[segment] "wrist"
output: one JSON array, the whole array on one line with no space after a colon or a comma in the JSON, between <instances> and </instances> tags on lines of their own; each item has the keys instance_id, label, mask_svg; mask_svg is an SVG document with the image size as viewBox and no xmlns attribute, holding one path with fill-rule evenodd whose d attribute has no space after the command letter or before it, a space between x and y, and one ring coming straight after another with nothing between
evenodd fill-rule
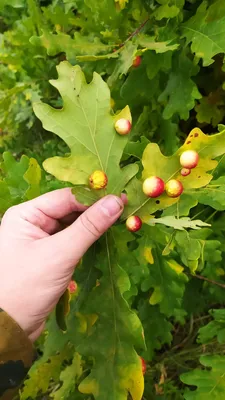
<instances>
[{"instance_id":1,"label":"wrist","mask_svg":"<svg viewBox=\"0 0 225 400\"><path fill-rule=\"evenodd\" d=\"M27 373L33 362L35 357L35 352L32 344L26 334L16 322L4 310L0 309L0 332L1 336L0 355L0 382L4 386L0 385L4 392L1 391L1 395L3 395L3 399L13 398L20 385L21 385L27 374Z\"/></svg>"},{"instance_id":2,"label":"wrist","mask_svg":"<svg viewBox=\"0 0 225 400\"><path fill-rule=\"evenodd\" d=\"M29 340L33 343L41 334L44 328L45 322L42 322L38 324L34 324L31 317L30 319L27 314L19 312L18 306L9 303L9 302L5 303L4 301L1 301L0 306L0 310L2 309L18 326L24 333Z\"/></svg>"}]
</instances>

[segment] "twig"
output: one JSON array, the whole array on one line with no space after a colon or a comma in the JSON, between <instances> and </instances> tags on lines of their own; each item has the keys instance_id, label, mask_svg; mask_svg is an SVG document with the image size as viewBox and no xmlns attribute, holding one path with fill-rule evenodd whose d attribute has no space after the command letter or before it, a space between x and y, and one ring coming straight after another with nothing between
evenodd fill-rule
<instances>
[{"instance_id":1,"label":"twig","mask_svg":"<svg viewBox=\"0 0 225 400\"><path fill-rule=\"evenodd\" d=\"M179 352L178 354L179 358L180 356L189 355L192 353L199 354L197 353L202 352L202 345L198 346L195 346L192 348L185 349ZM170 361L171 357L170 353L171 351L171 349L167 351L160 357L159 358L158 363L165 363ZM208 347L212 345L216 345L218 341L214 340L213 341L209 343L208 342L206 346ZM224 347L224 346L225 345L221 346ZM164 356L167 355L166 357ZM175 355L174 356L175 358Z\"/></svg>"},{"instance_id":2,"label":"twig","mask_svg":"<svg viewBox=\"0 0 225 400\"><path fill-rule=\"evenodd\" d=\"M194 323L196 323L200 321L202 321L206 319L210 319L212 317L209 315L205 315L200 317L199 317L194 320Z\"/></svg>"},{"instance_id":3,"label":"twig","mask_svg":"<svg viewBox=\"0 0 225 400\"><path fill-rule=\"evenodd\" d=\"M149 20L149 16L135 31L131 33L129 37L121 44L119 45L119 49L125 46L125 44L140 32Z\"/></svg>"},{"instance_id":4,"label":"twig","mask_svg":"<svg viewBox=\"0 0 225 400\"><path fill-rule=\"evenodd\" d=\"M170 360L172 360L175 364L183 369L192 370L194 369L190 367L189 367L186 365L184 365L178 362L175 358L171 357L170 356Z\"/></svg>"},{"instance_id":5,"label":"twig","mask_svg":"<svg viewBox=\"0 0 225 400\"><path fill-rule=\"evenodd\" d=\"M178 349L182 347L183 347L184 343L185 345L186 343L190 338L193 331L194 322L193 317L193 315L191 315L190 322L190 326L188 336L184 338L184 340L180 343L179 343L171 348L171 351L177 350Z\"/></svg>"},{"instance_id":6,"label":"twig","mask_svg":"<svg viewBox=\"0 0 225 400\"><path fill-rule=\"evenodd\" d=\"M201 275L193 274L186 273L189 275L193 277L195 277L201 280L203 280L215 285L216 285L224 289L225 289L225 284L223 284L219 282L212 280Z\"/></svg>"}]
</instances>

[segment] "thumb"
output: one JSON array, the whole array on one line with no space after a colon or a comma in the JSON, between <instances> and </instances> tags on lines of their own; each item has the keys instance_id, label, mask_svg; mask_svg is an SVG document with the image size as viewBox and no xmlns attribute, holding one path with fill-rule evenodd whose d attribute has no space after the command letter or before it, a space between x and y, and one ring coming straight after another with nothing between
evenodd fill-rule
<instances>
[{"instance_id":1,"label":"thumb","mask_svg":"<svg viewBox=\"0 0 225 400\"><path fill-rule=\"evenodd\" d=\"M52 257L58 265L60 264L65 266L73 269L76 264L92 244L101 237L104 232L119 218L123 211L124 205L121 199L113 195L108 195L83 212L79 218L70 226L64 230L54 235L44 239L47 253L54 252L54 256Z\"/></svg>"}]
</instances>

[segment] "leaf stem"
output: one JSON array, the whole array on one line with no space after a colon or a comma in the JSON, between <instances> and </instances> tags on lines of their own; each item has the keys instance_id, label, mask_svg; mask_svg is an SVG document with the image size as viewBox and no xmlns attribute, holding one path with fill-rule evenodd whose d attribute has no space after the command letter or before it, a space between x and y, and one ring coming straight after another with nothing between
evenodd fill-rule
<instances>
[{"instance_id":1,"label":"leaf stem","mask_svg":"<svg viewBox=\"0 0 225 400\"><path fill-rule=\"evenodd\" d=\"M208 207L207 207L203 209L193 216L191 219L192 220L196 219L196 217L198 217L203 213L205 212Z\"/></svg>"},{"instance_id":2,"label":"leaf stem","mask_svg":"<svg viewBox=\"0 0 225 400\"><path fill-rule=\"evenodd\" d=\"M198 279L206 281L214 285L216 285L224 289L225 289L225 284L223 284L214 280L212 280L201 275L195 274L194 275L187 272L187 274Z\"/></svg>"},{"instance_id":3,"label":"leaf stem","mask_svg":"<svg viewBox=\"0 0 225 400\"><path fill-rule=\"evenodd\" d=\"M206 222L208 222L211 218L215 217L213 216L217 214L216 213L219 211L217 210L216 210L210 215L209 216L205 221Z\"/></svg>"},{"instance_id":4,"label":"leaf stem","mask_svg":"<svg viewBox=\"0 0 225 400\"><path fill-rule=\"evenodd\" d=\"M144 19L144 23L143 21L140 26L133 32L130 35L123 43L119 45L119 49L120 49L125 46L128 41L129 41L139 33L147 23L149 20L149 16L145 21Z\"/></svg>"}]
</instances>

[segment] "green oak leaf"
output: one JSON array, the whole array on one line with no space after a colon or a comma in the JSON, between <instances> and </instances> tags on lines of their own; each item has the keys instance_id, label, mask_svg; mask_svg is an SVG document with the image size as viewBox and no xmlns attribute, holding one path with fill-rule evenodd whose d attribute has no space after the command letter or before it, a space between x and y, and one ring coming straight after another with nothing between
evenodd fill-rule
<instances>
[{"instance_id":1,"label":"green oak leaf","mask_svg":"<svg viewBox=\"0 0 225 400\"><path fill-rule=\"evenodd\" d=\"M209 342L216 337L217 337L218 342L221 344L225 343L225 309L220 309L216 310L210 310L209 313L212 317L214 321L211 321L206 325L200 328L198 332L198 339L197 339L199 343L205 344Z\"/></svg>"},{"instance_id":2,"label":"green oak leaf","mask_svg":"<svg viewBox=\"0 0 225 400\"><path fill-rule=\"evenodd\" d=\"M1 165L2 174L2 178L0 180L0 214L3 214L8 208L12 206L20 203L27 200L37 197L40 193L41 169L37 161L33 158L28 158L27 156L23 155L19 161L16 161L10 152L4 152L3 155L3 161Z\"/></svg>"},{"instance_id":3,"label":"green oak leaf","mask_svg":"<svg viewBox=\"0 0 225 400\"><path fill-rule=\"evenodd\" d=\"M76 346L81 345L89 333L89 330L93 323L96 319L95 315L82 314L82 310L88 301L88 295L92 288L96 286L96 280L99 275L96 272L94 266L96 259L96 250L94 246L85 254L83 261L76 270L76 281L78 284L78 292L75 296L71 296L70 305L70 313L65 317L65 322L68 328L66 332L62 332L57 323L57 319L54 312L52 313L46 324L46 330L44 334L44 341L42 350L43 354L33 365L30 371L30 375L25 382L25 391L23 398L27 398L28 393L34 394L41 390L46 391L51 380L55 377L56 383L61 378L68 375L67 372L72 373L71 369L63 374L59 375L62 369L62 368L55 370L53 375L51 368L51 360L59 361L59 366L63 363L57 358L58 353L62 354L63 362L67 359L65 356L65 349L69 348L69 355L72 359L73 352L72 343ZM64 389L68 390L72 384L67 380L63 388ZM36 384L38 377L41 380L40 385ZM57 396L59 396L62 392L60 390ZM46 373L46 369L48 369L49 373Z\"/></svg>"},{"instance_id":4,"label":"green oak leaf","mask_svg":"<svg viewBox=\"0 0 225 400\"><path fill-rule=\"evenodd\" d=\"M183 295L184 295L185 285L188 280L187 276L183 272L183 268L173 260L168 260L162 257L160 250L158 248L154 248L152 253L153 255L153 263L149 265L149 275L146 279L142 284L142 290L145 292L153 288L149 301L151 305L159 305L161 313L162 313L169 317L175 316L181 307ZM170 300L168 303L168 297Z\"/></svg>"},{"instance_id":5,"label":"green oak leaf","mask_svg":"<svg viewBox=\"0 0 225 400\"><path fill-rule=\"evenodd\" d=\"M127 73L129 69L132 65L134 60L138 45L131 42L127 42L120 52L120 56L118 60L115 65L115 67L111 75L108 79L107 82L110 88L122 75L128 74Z\"/></svg>"},{"instance_id":6,"label":"green oak leaf","mask_svg":"<svg viewBox=\"0 0 225 400\"><path fill-rule=\"evenodd\" d=\"M213 94L212 96L204 97L198 101L200 102L195 106L195 110L197 113L196 117L198 122L200 123L204 123L205 122L209 124L212 124L214 127L218 125L218 123L222 121L224 117L225 113L224 108L224 102L221 98L221 100L218 98L213 98Z\"/></svg>"},{"instance_id":7,"label":"green oak leaf","mask_svg":"<svg viewBox=\"0 0 225 400\"><path fill-rule=\"evenodd\" d=\"M145 338L147 349L143 354L144 359L149 360L147 361L152 361L156 350L160 350L164 344L170 345L172 341L172 334L173 326L159 310L159 306L153 306L146 302L140 305L138 314L141 320L144 330L145 334Z\"/></svg>"},{"instance_id":8,"label":"green oak leaf","mask_svg":"<svg viewBox=\"0 0 225 400\"><path fill-rule=\"evenodd\" d=\"M54 315L49 319L47 326L48 332L44 344L43 355L39 363L44 362L64 348L69 342L76 346L76 350L82 355L93 358L94 362L90 374L79 386L81 392L87 394L92 393L96 399L118 399L127 400L127 392L131 393L133 400L141 400L143 389L143 379L140 360L135 350L145 348L142 326L135 312L131 310L124 296L130 289L130 282L127 274L118 264L123 261L124 257L118 254L118 242L114 243L114 239L110 233L87 252L84 257L81 264L76 269L74 276L78 285L78 294L73 297L70 303L70 312L66 319L68 331L64 333L57 327ZM127 239L132 241L132 235L127 231L127 238L123 245L124 247Z\"/></svg>"},{"instance_id":9,"label":"green oak leaf","mask_svg":"<svg viewBox=\"0 0 225 400\"><path fill-rule=\"evenodd\" d=\"M177 198L170 198L164 193L158 199L150 198L144 195L142 188L142 181L145 179L150 176L158 176L166 182L170 179L178 179L182 184L184 188L184 194L190 195L193 199L191 206L195 206L198 199L198 192L193 189L200 189L199 196L209 188L209 191L218 189L213 185L211 189L209 184L213 176L208 172L215 169L219 162L213 159L225 153L225 131L212 135L205 135L198 127L191 131L184 144L172 156L168 157L164 156L156 143L151 143L147 145L143 153L142 162L144 168L141 181L136 178L132 179L127 186L126 190L129 199L129 203L124 212L124 217L136 214L140 216L144 221L149 219L149 214L153 214L158 210L163 210L173 205L176 206L180 199L182 200L182 196ZM192 170L189 176L183 177L180 173L181 168L179 159L182 152L189 149L196 150L200 156L200 160L198 166ZM221 191L221 196L224 194Z\"/></svg>"},{"instance_id":10,"label":"green oak leaf","mask_svg":"<svg viewBox=\"0 0 225 400\"><path fill-rule=\"evenodd\" d=\"M225 394L225 380L224 376L225 366L225 357L222 355L204 355L200 357L200 362L205 369L201 369L197 368L192 371L185 373L180 376L181 381L187 385L196 386L196 390L192 391L186 389L184 393L184 400L220 400L224 398Z\"/></svg>"},{"instance_id":11,"label":"green oak leaf","mask_svg":"<svg viewBox=\"0 0 225 400\"><path fill-rule=\"evenodd\" d=\"M104 24L108 27L109 26L114 26L118 27L120 23L121 17L120 13L118 13L117 9L116 9L114 0L104 0L100 1L92 0L81 0L82 7L84 7L84 15L87 16L88 14L88 20L90 20L89 30L93 29L93 25L97 24L95 25L102 27L103 23ZM85 5L82 4L84 3Z\"/></svg>"},{"instance_id":12,"label":"green oak leaf","mask_svg":"<svg viewBox=\"0 0 225 400\"><path fill-rule=\"evenodd\" d=\"M172 41L170 40L163 42L159 42L155 41L155 37L151 37L147 35L143 34L139 34L137 41L140 46L144 48L142 51L150 50L154 50L156 54L164 53L170 51L176 50L179 46L179 44L171 44Z\"/></svg>"},{"instance_id":13,"label":"green oak leaf","mask_svg":"<svg viewBox=\"0 0 225 400\"><path fill-rule=\"evenodd\" d=\"M131 106L136 107L137 105L137 96L139 99L139 105L145 105L147 101L148 103L155 102L155 95L158 95L159 85L159 81L157 78L152 80L148 79L147 72L147 68L145 64L144 66L144 61L149 52L146 52L141 65L137 68L132 69L127 78L123 84L121 88L120 94L123 100Z\"/></svg>"},{"instance_id":14,"label":"green oak leaf","mask_svg":"<svg viewBox=\"0 0 225 400\"><path fill-rule=\"evenodd\" d=\"M68 62L62 62L57 68L59 76L57 80L51 81L51 84L59 90L63 100L63 109L55 109L44 103L36 103L34 106L35 113L42 122L45 129L53 132L63 139L69 147L71 151L70 157L55 157L45 160L44 165L45 170L55 176L57 179L75 184L88 186L88 179L92 172L96 170L101 170L105 172L108 178L107 190L104 190L104 194L109 193L120 194L128 182L138 172L138 166L134 164L121 169L119 165L123 151L128 139L117 134L114 128L115 121L120 118L126 118L132 120L128 106L118 114L114 116L111 115L110 96L109 88L99 75L96 72L91 83L87 85L83 72L79 66L72 67ZM83 201L81 194L78 200ZM93 191L95 197L99 195ZM76 193L76 187L73 192ZM80 189L78 186L78 194Z\"/></svg>"},{"instance_id":15,"label":"green oak leaf","mask_svg":"<svg viewBox=\"0 0 225 400\"><path fill-rule=\"evenodd\" d=\"M66 345L68 344L69 340L69 336L68 332L63 332L59 327L56 320L55 312L53 312L48 319L47 323L46 324L46 331L44 332L45 338L43 346L43 354L41 358L34 363L32 368L36 368L36 362L37 364L41 363L45 363L51 357L55 355L59 352L62 352Z\"/></svg>"},{"instance_id":16,"label":"green oak leaf","mask_svg":"<svg viewBox=\"0 0 225 400\"><path fill-rule=\"evenodd\" d=\"M148 220L144 221L149 225L162 224L167 226L172 227L176 230L194 229L197 230L202 228L203 227L208 226L212 226L200 220L192 220L188 217L177 218L174 216L165 216L161 218L156 218L152 217Z\"/></svg>"},{"instance_id":17,"label":"green oak leaf","mask_svg":"<svg viewBox=\"0 0 225 400\"><path fill-rule=\"evenodd\" d=\"M180 257L183 264L189 268L193 274L196 270L196 269L201 270L205 267L205 264L211 265L222 260L221 253L221 243L217 240L209 240L208 237L212 232L210 229L202 228L204 229L194 231L190 231L176 232L175 237L175 247ZM206 268L203 273L207 275ZM214 272L216 274L216 268Z\"/></svg>"},{"instance_id":18,"label":"green oak leaf","mask_svg":"<svg viewBox=\"0 0 225 400\"><path fill-rule=\"evenodd\" d=\"M152 252L153 248L157 245L164 246L167 244L170 234L168 232L165 227L159 225L154 227L143 225L142 230L142 235L141 237L137 239L138 246L134 252L137 259L140 265L143 266L143 270L145 268L146 260L148 264L154 264L154 258ZM148 270L148 274L149 276L149 272ZM148 265L147 268L149 267Z\"/></svg>"},{"instance_id":19,"label":"green oak leaf","mask_svg":"<svg viewBox=\"0 0 225 400\"><path fill-rule=\"evenodd\" d=\"M213 57L217 54L221 53L225 53L225 37L224 26L225 22L224 9L224 0L218 0L208 7L207 1L202 2L197 10L196 14L183 24L183 35L186 39L187 44L191 43L191 50L198 58L202 58L203 62L203 66L207 66L213 63L214 61Z\"/></svg>"},{"instance_id":20,"label":"green oak leaf","mask_svg":"<svg viewBox=\"0 0 225 400\"><path fill-rule=\"evenodd\" d=\"M133 400L141 400L143 393L143 378L140 359L135 350L137 348L144 348L143 328L135 312L131 311L124 297L124 293L130 290L130 284L129 279L126 273L119 265L116 260L116 250L113 244L113 239L110 232L102 239L102 251L98 255L98 262L97 267L102 271L103 275L99 280L97 286L92 291L86 299L86 304L84 312L97 315L96 321L90 330L87 339L77 347L78 352L85 356L94 357L94 365L88 377L79 385L79 389L82 393L89 394L93 394L96 400L127 400L127 395L129 392Z\"/></svg>"},{"instance_id":21,"label":"green oak leaf","mask_svg":"<svg viewBox=\"0 0 225 400\"><path fill-rule=\"evenodd\" d=\"M123 156L123 160L127 159L130 157L134 157L140 160L141 160L143 153L143 152L145 149L145 148L149 142L149 141L146 137L142 136L140 139L140 141L134 141L136 142L129 141L126 146L124 150Z\"/></svg>"},{"instance_id":22,"label":"green oak leaf","mask_svg":"<svg viewBox=\"0 0 225 400\"><path fill-rule=\"evenodd\" d=\"M62 32L59 32L56 34L51 33L46 30L45 29L40 37L34 36L30 39L31 44L35 46L42 46L46 48L48 56L54 56L59 53L65 52L68 60L74 60L77 56L88 55L90 54L95 55L104 52L108 52L110 46L104 44L95 36L91 37L90 35L86 37L82 35L78 32L75 32L73 38L69 35Z\"/></svg>"},{"instance_id":23,"label":"green oak leaf","mask_svg":"<svg viewBox=\"0 0 225 400\"><path fill-rule=\"evenodd\" d=\"M137 295L140 284L148 275L148 269L146 265L145 258L143 263L140 257L140 253L145 245L147 245L147 241L145 236L138 240L138 246L136 250L137 243L134 239L132 233L127 230L125 225L119 225L112 228L113 239L115 244L115 247L119 249L117 257L118 262L123 268L129 277L131 286L129 290L124 293L125 299L129 301L133 299L133 297ZM132 249L131 245L135 245L135 249Z\"/></svg>"},{"instance_id":24,"label":"green oak leaf","mask_svg":"<svg viewBox=\"0 0 225 400\"><path fill-rule=\"evenodd\" d=\"M39 393L45 394L49 387L50 382L55 381L53 382L58 382L62 368L64 362L71 359L72 354L72 350L71 346L66 346L60 353L53 356L50 359L43 363L38 363L38 362L34 364L29 372L29 375L24 384L24 386L20 395L20 399L24 400L32 398L36 398Z\"/></svg>"},{"instance_id":25,"label":"green oak leaf","mask_svg":"<svg viewBox=\"0 0 225 400\"><path fill-rule=\"evenodd\" d=\"M46 334L43 349L43 355L39 362L45 362L50 357L56 354L64 348L69 342L73 344L77 347L79 345L84 341L89 333L89 326L92 326L95 316L83 312L88 302L88 296L92 289L96 287L96 282L99 277L99 271L95 268L96 258L96 247L94 245L85 255L81 263L76 269L75 277L78 288L76 295L71 297L69 305L70 311L64 318L67 329L65 333L58 327L56 312L52 313L46 325Z\"/></svg>"},{"instance_id":26,"label":"green oak leaf","mask_svg":"<svg viewBox=\"0 0 225 400\"><path fill-rule=\"evenodd\" d=\"M224 176L222 176L216 180L211 181L209 185L198 190L192 190L188 191L189 194L200 203L206 205L208 205L217 210L223 211L225 208L225 180Z\"/></svg>"},{"instance_id":27,"label":"green oak leaf","mask_svg":"<svg viewBox=\"0 0 225 400\"><path fill-rule=\"evenodd\" d=\"M160 132L163 132L163 142L164 140L163 149L163 153L167 156L169 156L173 154L179 147L180 142L177 136L178 134L178 125L170 120L166 120L162 117L160 121L160 127L159 125Z\"/></svg>"},{"instance_id":28,"label":"green oak leaf","mask_svg":"<svg viewBox=\"0 0 225 400\"><path fill-rule=\"evenodd\" d=\"M197 74L199 70L199 67L193 64L191 60L183 52L175 56L173 60L173 67L170 74L165 90L161 93L158 100L164 104L165 106L163 113L163 117L166 119L170 119L174 114L178 113L181 119L187 120L189 116L189 112L195 105L195 100L202 97L197 87L197 86L191 78Z\"/></svg>"},{"instance_id":29,"label":"green oak leaf","mask_svg":"<svg viewBox=\"0 0 225 400\"><path fill-rule=\"evenodd\" d=\"M62 386L57 390L52 393L51 397L55 400L67 399L74 391L75 387L75 385L80 377L81 377L83 370L82 371L81 360L81 356L77 353L75 353L73 359L72 364L66 367L61 373L59 378L62 383Z\"/></svg>"},{"instance_id":30,"label":"green oak leaf","mask_svg":"<svg viewBox=\"0 0 225 400\"><path fill-rule=\"evenodd\" d=\"M82 27L83 25L81 20L80 18L80 23L79 25L78 18L74 17L74 15L72 11L66 12L65 11L60 5L55 3L50 7L43 7L42 10L45 22L46 20L48 21L48 25L51 25L50 24L54 26L56 31L67 32L70 30L71 24L73 25L77 24L77 26ZM46 24L42 23L42 27L44 28L44 24L46 29ZM64 4L64 8L66 8L65 4ZM72 4L72 0L71 0L71 4Z\"/></svg>"},{"instance_id":31,"label":"green oak leaf","mask_svg":"<svg viewBox=\"0 0 225 400\"><path fill-rule=\"evenodd\" d=\"M3 10L5 6L10 6L16 8L20 8L24 7L24 0L10 0L10 2L7 0L1 0L0 3L0 11L2 11Z\"/></svg>"},{"instance_id":32,"label":"green oak leaf","mask_svg":"<svg viewBox=\"0 0 225 400\"><path fill-rule=\"evenodd\" d=\"M164 18L173 18L177 16L179 14L180 10L179 8L174 5L171 6L167 4L165 4L156 9L153 15L154 15L155 19L160 21L161 20Z\"/></svg>"},{"instance_id":33,"label":"green oak leaf","mask_svg":"<svg viewBox=\"0 0 225 400\"><path fill-rule=\"evenodd\" d=\"M148 58L148 63L146 67L147 73L148 78L151 80L156 77L159 72L162 71L167 72L171 69L172 65L172 51L168 51L165 53L157 53L152 51L147 53L146 52L145 57L147 54Z\"/></svg>"},{"instance_id":34,"label":"green oak leaf","mask_svg":"<svg viewBox=\"0 0 225 400\"><path fill-rule=\"evenodd\" d=\"M25 181L29 184L29 186L25 194L26 200L30 200L40 195L40 191L41 173L41 169L36 159L32 158L30 158L28 168L23 177Z\"/></svg>"},{"instance_id":35,"label":"green oak leaf","mask_svg":"<svg viewBox=\"0 0 225 400\"><path fill-rule=\"evenodd\" d=\"M181 261L192 271L190 272L195 272L203 255L202 250L203 252L203 247L204 243L201 239L197 239L192 237L192 232L182 231L184 232L177 232L175 237L175 241L176 247L179 255L180 253Z\"/></svg>"},{"instance_id":36,"label":"green oak leaf","mask_svg":"<svg viewBox=\"0 0 225 400\"><path fill-rule=\"evenodd\" d=\"M26 88L27 90L27 85L24 84L19 82L19 83L14 84L12 88L4 88L4 90L0 90L0 122L1 128L4 127L7 131L8 124L10 127L11 123L11 117L12 119L11 113L12 111L11 107L11 103L16 104L14 103L20 104L20 94L25 92ZM1 146L4 145L4 139L8 140L7 139L8 135L8 132L2 135L1 133L0 138L0 142ZM6 59L4 59L4 57L1 53L1 62L8 64L9 63L14 61L8 59L8 55L6 53ZM19 114L19 109L18 112Z\"/></svg>"},{"instance_id":37,"label":"green oak leaf","mask_svg":"<svg viewBox=\"0 0 225 400\"><path fill-rule=\"evenodd\" d=\"M164 210L162 216L169 216L173 215L177 217L178 218L181 216L188 216L190 212L190 209L194 207L198 204L198 200L188 192L189 193L183 193L178 202Z\"/></svg>"},{"instance_id":38,"label":"green oak leaf","mask_svg":"<svg viewBox=\"0 0 225 400\"><path fill-rule=\"evenodd\" d=\"M221 242L217 240L206 240L204 246L204 259L205 261L209 261L209 263L215 263L220 262L222 261Z\"/></svg>"},{"instance_id":39,"label":"green oak leaf","mask_svg":"<svg viewBox=\"0 0 225 400\"><path fill-rule=\"evenodd\" d=\"M176 17L179 14L183 7L185 2L184 0L157 0L157 3L161 4L159 5L161 6L157 7L153 14L156 20L163 20L161 19L166 18L168 19Z\"/></svg>"}]
</instances>

